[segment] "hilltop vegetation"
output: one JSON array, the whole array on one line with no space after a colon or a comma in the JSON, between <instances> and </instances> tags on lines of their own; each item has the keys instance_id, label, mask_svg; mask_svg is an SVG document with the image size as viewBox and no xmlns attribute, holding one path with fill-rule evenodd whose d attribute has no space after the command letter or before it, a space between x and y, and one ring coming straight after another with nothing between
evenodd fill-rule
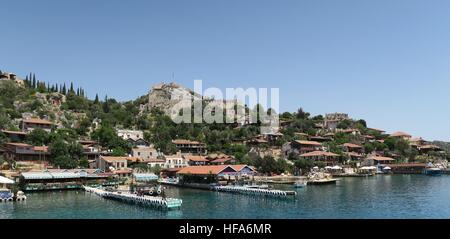
<instances>
[{"instance_id":1,"label":"hilltop vegetation","mask_svg":"<svg viewBox=\"0 0 450 239\"><path fill-rule=\"evenodd\" d=\"M83 167L87 166L87 160L82 155L82 149L78 139L92 139L98 141L105 149L110 150L117 156L126 155L132 147L128 142L117 136L116 128L144 130L144 139L153 144L157 149L166 154L174 154L177 150L171 140L180 139L200 141L206 144L208 153L224 153L234 156L238 162L257 166L259 171L265 173L292 171L294 167L307 169L315 165L311 162L293 154L288 156L289 161L276 159L277 155L265 155L255 154L250 147L242 142L255 138L259 133L261 122L238 127L234 124L181 123L176 125L163 109L146 107L148 103L148 94L131 101L121 102L107 96L100 100L97 94L94 99L87 99L84 89L80 88L75 89L73 84L53 85L36 80L36 76L29 74L21 85L12 81L0 80L0 129L19 130L18 120L26 113L42 118L47 118L61 126L49 133L41 130L36 130L27 135L26 142L35 146L48 145L52 156L53 164L64 168ZM333 131L333 140L322 143L327 150L338 155L341 163L348 163L349 159L342 147L346 142L363 146L365 154L377 153L396 158L398 162L426 161L427 158L419 157L419 153L407 140L383 134L368 127L365 120L344 119L337 126L337 131ZM324 117L320 115L314 116L300 108L295 112L285 112L280 114L280 121L285 122L281 131L283 135L274 142L259 145L258 150L263 152L281 148L284 144L293 140L306 140L305 135L322 137L331 132L317 126L324 122ZM435 142L450 155L450 144L443 142ZM258 105L253 110L245 107L246 113L253 114L263 108ZM0 143L7 142L8 138L0 132ZM359 134L346 133L345 130L357 130ZM436 157L445 157L436 153ZM366 140L369 136L373 140ZM269 108L266 113L272 112Z\"/></svg>"}]
</instances>

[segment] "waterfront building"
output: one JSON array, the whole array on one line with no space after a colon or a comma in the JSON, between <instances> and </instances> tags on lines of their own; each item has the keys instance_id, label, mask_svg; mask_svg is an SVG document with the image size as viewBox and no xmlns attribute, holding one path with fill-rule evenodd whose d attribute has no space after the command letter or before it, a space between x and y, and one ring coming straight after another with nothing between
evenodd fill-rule
<instances>
[{"instance_id":1,"label":"waterfront building","mask_svg":"<svg viewBox=\"0 0 450 239\"><path fill-rule=\"evenodd\" d=\"M47 120L36 118L25 118L27 119L22 119L20 124L22 131L26 132L30 132L34 130L35 129L39 129L37 128L44 130L50 133L54 125L55 124Z\"/></svg>"},{"instance_id":2,"label":"waterfront building","mask_svg":"<svg viewBox=\"0 0 450 239\"><path fill-rule=\"evenodd\" d=\"M254 176L257 172L255 168L247 165L241 164L239 165L231 165L232 168L235 169L239 176L247 177L252 176ZM281 158L280 160L282 160Z\"/></svg>"},{"instance_id":3,"label":"waterfront building","mask_svg":"<svg viewBox=\"0 0 450 239\"><path fill-rule=\"evenodd\" d=\"M422 174L425 169L427 165L428 164L422 163L403 163L401 164L390 164L389 167L390 167L392 172L396 174Z\"/></svg>"},{"instance_id":4,"label":"waterfront building","mask_svg":"<svg viewBox=\"0 0 450 239\"><path fill-rule=\"evenodd\" d=\"M236 175L237 171L229 165L210 165L206 166L192 166L186 167L181 169L176 173L180 180L181 184L188 184L192 183L199 184L205 184L209 185L211 183L216 183L222 179L230 179L230 177Z\"/></svg>"},{"instance_id":5,"label":"waterfront building","mask_svg":"<svg viewBox=\"0 0 450 239\"><path fill-rule=\"evenodd\" d=\"M396 161L395 160L395 159L389 157L377 156L372 156L367 159L374 161L373 162L371 165L382 165L391 164Z\"/></svg>"},{"instance_id":6,"label":"waterfront building","mask_svg":"<svg viewBox=\"0 0 450 239\"><path fill-rule=\"evenodd\" d=\"M206 151L206 145L203 143L196 141L187 140L183 139L176 139L171 142L177 147L177 149L182 152L180 153L199 154L204 154Z\"/></svg>"},{"instance_id":7,"label":"waterfront building","mask_svg":"<svg viewBox=\"0 0 450 239\"><path fill-rule=\"evenodd\" d=\"M94 169L68 169L64 170L54 169L48 169L41 171L36 171L22 172L20 175L20 183L24 190L30 191L49 190L74 189L78 189L82 188L82 185L109 185L109 183L115 184L113 182L109 182L108 178L112 175L110 174L106 174Z\"/></svg>"}]
</instances>

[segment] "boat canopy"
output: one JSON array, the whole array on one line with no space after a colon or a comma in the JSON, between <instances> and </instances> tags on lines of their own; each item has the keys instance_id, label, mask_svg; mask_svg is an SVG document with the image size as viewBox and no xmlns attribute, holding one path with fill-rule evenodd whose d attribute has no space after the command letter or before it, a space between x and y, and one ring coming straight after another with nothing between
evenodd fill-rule
<instances>
[{"instance_id":1,"label":"boat canopy","mask_svg":"<svg viewBox=\"0 0 450 239\"><path fill-rule=\"evenodd\" d=\"M12 180L8 178L1 176L0 177L0 184L13 184L16 183Z\"/></svg>"},{"instance_id":2,"label":"boat canopy","mask_svg":"<svg viewBox=\"0 0 450 239\"><path fill-rule=\"evenodd\" d=\"M387 166L382 169L384 170L391 170L391 168Z\"/></svg>"}]
</instances>

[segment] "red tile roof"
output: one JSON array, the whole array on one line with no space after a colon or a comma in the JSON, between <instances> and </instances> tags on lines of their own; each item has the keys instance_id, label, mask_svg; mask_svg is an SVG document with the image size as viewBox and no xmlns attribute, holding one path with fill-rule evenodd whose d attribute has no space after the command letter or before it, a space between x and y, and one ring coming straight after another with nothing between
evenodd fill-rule
<instances>
[{"instance_id":1,"label":"red tile roof","mask_svg":"<svg viewBox=\"0 0 450 239\"><path fill-rule=\"evenodd\" d=\"M24 135L28 135L27 134L26 132L16 131L2 130L3 133L8 134Z\"/></svg>"},{"instance_id":2,"label":"red tile roof","mask_svg":"<svg viewBox=\"0 0 450 239\"><path fill-rule=\"evenodd\" d=\"M244 168L247 167L251 169L252 171L256 171L255 169L247 165L241 164L243 165L231 165L232 168L239 172L240 171Z\"/></svg>"},{"instance_id":3,"label":"red tile roof","mask_svg":"<svg viewBox=\"0 0 450 239\"><path fill-rule=\"evenodd\" d=\"M185 158L190 161L201 162L208 162L208 160L203 156L195 156L189 155L191 156L186 156Z\"/></svg>"},{"instance_id":4,"label":"red tile roof","mask_svg":"<svg viewBox=\"0 0 450 239\"><path fill-rule=\"evenodd\" d=\"M176 173L179 174L184 174L203 175L207 175L212 174L216 175L219 174L225 170L225 169L230 168L234 171L236 171L236 170L228 165L211 165L207 166L191 166L183 168Z\"/></svg>"},{"instance_id":5,"label":"red tile roof","mask_svg":"<svg viewBox=\"0 0 450 239\"><path fill-rule=\"evenodd\" d=\"M121 161L125 160L135 162L139 161L140 159L136 157L125 157L105 156L101 156L101 158L108 162Z\"/></svg>"},{"instance_id":6,"label":"red tile roof","mask_svg":"<svg viewBox=\"0 0 450 239\"><path fill-rule=\"evenodd\" d=\"M371 159L377 161L394 161L395 159L388 157L377 156L373 156L368 159Z\"/></svg>"},{"instance_id":7,"label":"red tile roof","mask_svg":"<svg viewBox=\"0 0 450 239\"><path fill-rule=\"evenodd\" d=\"M362 146L355 144L350 143L346 143L342 145L345 147L352 148L362 148Z\"/></svg>"},{"instance_id":8,"label":"red tile roof","mask_svg":"<svg viewBox=\"0 0 450 239\"><path fill-rule=\"evenodd\" d=\"M177 144L195 144L202 145L203 143L196 141L187 140L181 139L175 139L177 140L172 140L172 143Z\"/></svg>"},{"instance_id":9,"label":"red tile roof","mask_svg":"<svg viewBox=\"0 0 450 239\"><path fill-rule=\"evenodd\" d=\"M295 142L296 142L303 145L308 145L321 146L322 144L318 142L314 141L300 140L295 140Z\"/></svg>"},{"instance_id":10,"label":"red tile roof","mask_svg":"<svg viewBox=\"0 0 450 239\"><path fill-rule=\"evenodd\" d=\"M332 153L331 152L319 151L318 151L315 151L311 152L299 155L302 157L308 157L321 156L336 157L340 155Z\"/></svg>"},{"instance_id":11,"label":"red tile roof","mask_svg":"<svg viewBox=\"0 0 450 239\"><path fill-rule=\"evenodd\" d=\"M31 118L29 119L23 119L23 122L28 123L38 124L42 124L53 125L53 123L47 120L45 120L37 118Z\"/></svg>"},{"instance_id":12,"label":"red tile roof","mask_svg":"<svg viewBox=\"0 0 450 239\"><path fill-rule=\"evenodd\" d=\"M17 143L9 142L11 143L6 143L6 145L9 145L19 147L31 147L33 146L28 144L22 143Z\"/></svg>"},{"instance_id":13,"label":"red tile roof","mask_svg":"<svg viewBox=\"0 0 450 239\"><path fill-rule=\"evenodd\" d=\"M395 137L413 137L409 134L404 132L398 131L399 132L395 132L390 135L390 136Z\"/></svg>"},{"instance_id":14,"label":"red tile roof","mask_svg":"<svg viewBox=\"0 0 450 239\"><path fill-rule=\"evenodd\" d=\"M212 163L223 163L227 162L231 160L232 160L234 159L230 157L228 158L220 158L210 161Z\"/></svg>"}]
</instances>

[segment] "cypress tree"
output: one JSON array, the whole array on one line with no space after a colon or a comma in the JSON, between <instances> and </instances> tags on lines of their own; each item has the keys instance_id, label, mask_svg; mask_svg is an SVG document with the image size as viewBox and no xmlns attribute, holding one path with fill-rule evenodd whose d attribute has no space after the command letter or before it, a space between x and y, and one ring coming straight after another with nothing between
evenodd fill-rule
<instances>
[{"instance_id":1,"label":"cypress tree","mask_svg":"<svg viewBox=\"0 0 450 239\"><path fill-rule=\"evenodd\" d=\"M66 92L66 87L65 82L62 89L62 94L66 95L67 91Z\"/></svg>"},{"instance_id":2,"label":"cypress tree","mask_svg":"<svg viewBox=\"0 0 450 239\"><path fill-rule=\"evenodd\" d=\"M94 102L94 104L98 104L99 103L99 99L98 94L96 94Z\"/></svg>"},{"instance_id":3,"label":"cypress tree","mask_svg":"<svg viewBox=\"0 0 450 239\"><path fill-rule=\"evenodd\" d=\"M33 85L35 89L38 85L37 83L36 85L36 78L34 72L33 75Z\"/></svg>"}]
</instances>

